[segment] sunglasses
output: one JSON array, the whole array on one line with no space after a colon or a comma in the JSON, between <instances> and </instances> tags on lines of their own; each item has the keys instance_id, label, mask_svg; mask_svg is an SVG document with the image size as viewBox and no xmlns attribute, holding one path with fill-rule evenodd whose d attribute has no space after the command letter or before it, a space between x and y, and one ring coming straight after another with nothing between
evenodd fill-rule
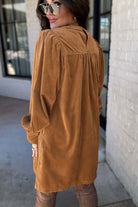
<instances>
[{"instance_id":1,"label":"sunglasses","mask_svg":"<svg viewBox=\"0 0 138 207\"><path fill-rule=\"evenodd\" d=\"M48 12L48 8L49 9L52 15L57 16L59 13L59 11L61 3L59 2L55 2L53 3L52 3L48 4L50 3L45 3L39 4L39 8L42 16L46 16Z\"/></svg>"}]
</instances>

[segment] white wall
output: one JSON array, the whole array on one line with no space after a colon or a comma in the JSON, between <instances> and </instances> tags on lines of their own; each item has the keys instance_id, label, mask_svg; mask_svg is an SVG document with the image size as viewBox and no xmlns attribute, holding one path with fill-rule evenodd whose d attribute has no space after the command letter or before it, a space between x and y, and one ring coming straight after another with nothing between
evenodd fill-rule
<instances>
[{"instance_id":1,"label":"white wall","mask_svg":"<svg viewBox=\"0 0 138 207\"><path fill-rule=\"evenodd\" d=\"M125 187L132 197L135 203L138 205L138 0L113 0L112 21L111 46L110 61L109 84L108 101L107 120L106 143L106 157L108 162L113 170Z\"/></svg>"},{"instance_id":2,"label":"white wall","mask_svg":"<svg viewBox=\"0 0 138 207\"><path fill-rule=\"evenodd\" d=\"M33 65L33 59L34 51L36 40L40 32L40 25L38 19L36 15L36 12L37 0L26 0L27 14L26 13L27 17L27 21L28 35L30 57L31 69Z\"/></svg>"},{"instance_id":3,"label":"white wall","mask_svg":"<svg viewBox=\"0 0 138 207\"><path fill-rule=\"evenodd\" d=\"M17 78L3 77L2 72L2 59L0 59L0 95L5 96L12 97L16 98L29 100L30 96L31 84L31 80L29 80L21 78ZM35 12L37 1L33 0L26 0L27 14L27 23L28 33L29 49L30 57L31 71L32 69L33 61L34 49L36 40L40 31L40 28L38 20Z\"/></svg>"}]
</instances>

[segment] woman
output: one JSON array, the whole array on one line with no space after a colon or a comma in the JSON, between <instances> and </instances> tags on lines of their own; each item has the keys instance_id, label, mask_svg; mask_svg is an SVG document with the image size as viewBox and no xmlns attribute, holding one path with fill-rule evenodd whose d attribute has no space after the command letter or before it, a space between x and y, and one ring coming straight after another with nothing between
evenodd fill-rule
<instances>
[{"instance_id":1,"label":"woman","mask_svg":"<svg viewBox=\"0 0 138 207\"><path fill-rule=\"evenodd\" d=\"M35 187L37 191L36 202L36 207L55 207L57 191L62 191L74 186L77 198L81 207L97 207L97 196L95 187L93 183L97 175L98 152L99 140L99 116L102 108L101 95L104 77L104 63L102 50L98 44L86 29L86 23L89 11L89 0L48 0L44 2L39 0L37 10L37 14L40 20L42 29L37 40L35 49L34 58L32 84L30 104L30 111L29 115L23 117L22 124L27 132L27 139L32 144L33 154L33 164L34 172L36 176Z\"/></svg>"}]
</instances>

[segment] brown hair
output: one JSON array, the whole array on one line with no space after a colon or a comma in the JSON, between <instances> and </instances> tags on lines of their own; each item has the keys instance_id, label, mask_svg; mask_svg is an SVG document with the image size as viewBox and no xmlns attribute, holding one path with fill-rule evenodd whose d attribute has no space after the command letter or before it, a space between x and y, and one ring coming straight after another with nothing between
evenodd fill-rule
<instances>
[{"instance_id":1,"label":"brown hair","mask_svg":"<svg viewBox=\"0 0 138 207\"><path fill-rule=\"evenodd\" d=\"M73 17L76 17L78 24L84 28L86 28L86 24L89 12L89 0L60 0L60 2L64 4L67 9L75 16ZM38 2L36 10L37 15L40 21L41 28L42 30L49 29L50 29L50 24L48 18L46 16L42 16L39 9L39 4L44 2L42 1L44 0L38 0Z\"/></svg>"}]
</instances>

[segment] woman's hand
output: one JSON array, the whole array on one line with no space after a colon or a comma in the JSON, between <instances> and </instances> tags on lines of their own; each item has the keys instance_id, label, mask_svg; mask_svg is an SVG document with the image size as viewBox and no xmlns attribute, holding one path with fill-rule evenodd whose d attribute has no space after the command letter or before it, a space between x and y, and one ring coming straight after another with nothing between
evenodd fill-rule
<instances>
[{"instance_id":1,"label":"woman's hand","mask_svg":"<svg viewBox=\"0 0 138 207\"><path fill-rule=\"evenodd\" d=\"M35 157L36 159L38 156L38 145L36 144L32 144L32 157L36 156Z\"/></svg>"}]
</instances>

